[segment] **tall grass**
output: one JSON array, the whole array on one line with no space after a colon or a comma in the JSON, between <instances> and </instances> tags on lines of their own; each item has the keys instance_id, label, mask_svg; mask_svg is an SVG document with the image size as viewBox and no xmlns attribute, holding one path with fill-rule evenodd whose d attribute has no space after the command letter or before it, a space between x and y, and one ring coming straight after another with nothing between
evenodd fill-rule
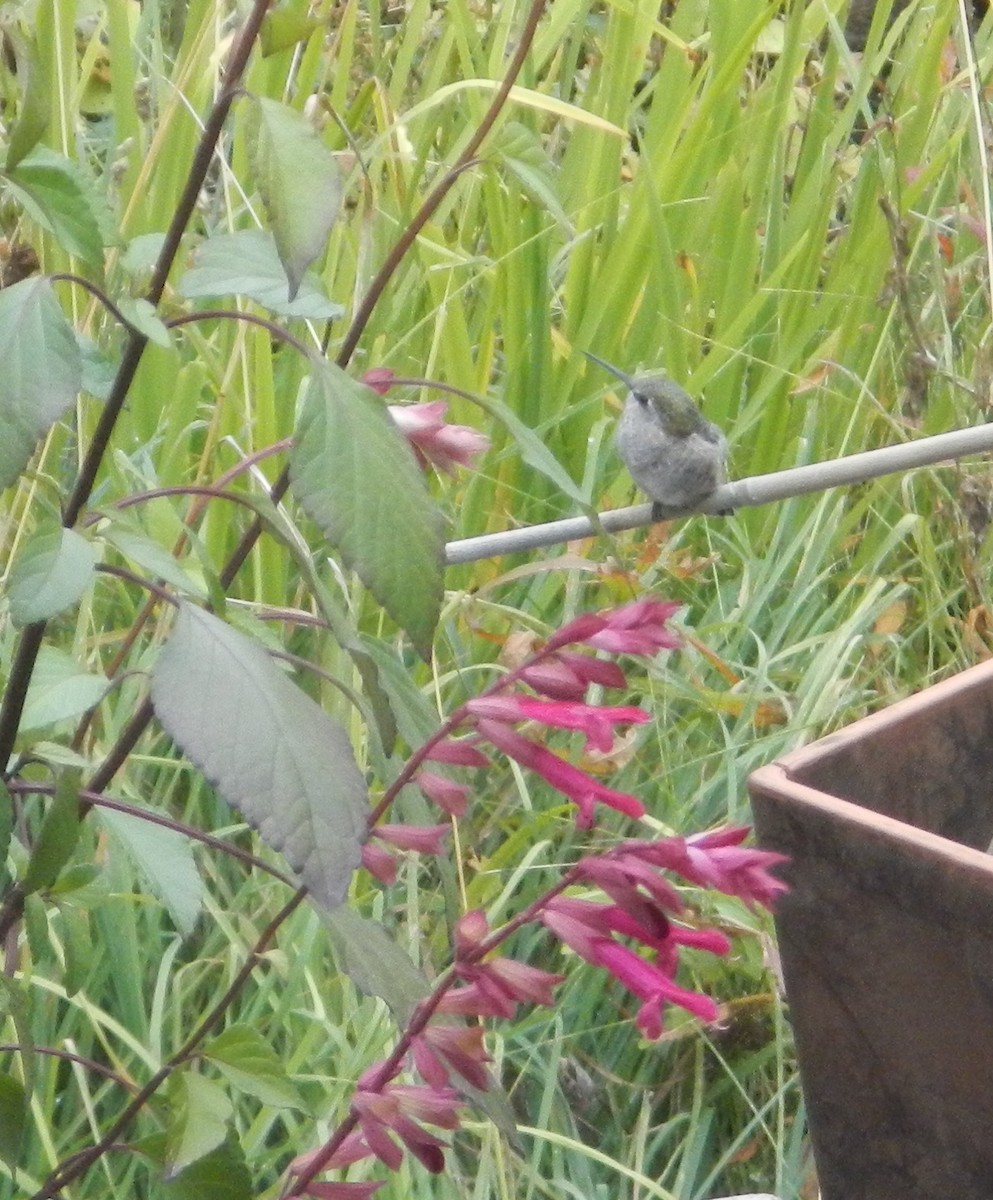
<instances>
[{"instance_id":1,"label":"tall grass","mask_svg":"<svg viewBox=\"0 0 993 1200\"><path fill-rule=\"evenodd\" d=\"M891 27L876 21L865 56L853 59L840 34L844 4L682 0L662 25L655 6L559 0L547 10L526 70L493 135L425 227L376 307L351 366L448 384L453 418L486 430L493 445L477 471L438 486L454 538L628 501L632 490L610 444L620 397L586 366L585 348L629 368L665 366L728 433L735 475L769 471L985 420L990 398L989 215L982 202L989 29L974 42L980 78L967 75L963 11L950 0L912 3ZM682 600L686 646L635 681L632 694L656 715L648 733L614 755L612 784L643 796L657 829L682 832L749 818L743 780L753 767L990 653L987 530L967 518L992 496L988 466L970 462L786 503L721 521L702 519L515 559L451 568L433 672L412 662L391 681L409 731L491 679L521 630L544 633L578 612L648 593ZM694 961L698 983L728 1001L724 1026L706 1031L678 1019L659 1046L640 1042L622 997L579 969L558 1005L495 1033L494 1054L522 1128L514 1148L484 1122L458 1137L449 1172L436 1179L404 1166L380 1196L707 1198L741 1189L799 1198L808 1169L801 1101L786 1016L765 956L771 924L730 903L706 914L743 933L729 970ZM453 162L481 118L523 20L524 4L411 3L404 11L319 0L310 36L253 60L246 88L318 114L324 138L349 170L346 206L321 265L322 284L350 315L430 185ZM31 998L27 1034L139 1081L158 1065L224 987L285 897L279 883L198 850L207 911L186 940L101 833L88 833L102 874L66 904L29 904L21 976ZM165 230L180 194L234 14L215 0L86 6L40 0L30 31L49 87L48 144L75 157L116 211L120 237L107 256L108 285L139 294L150 258L147 239ZM209 482L244 456L291 435L304 365L243 324L216 321L146 353L95 502L172 483ZM237 1134L260 1173L252 1194L276 1197L284 1165L327 1130L360 1073L392 1036L386 1011L337 972L317 916L298 909L231 1015L269 1038L308 1101L311 1112L238 1101ZM481 905L504 915L521 907L571 845L567 819L527 778L509 771L483 779L470 817L458 828L458 873L411 866L388 897L361 886L354 902L410 931L411 956L430 965L441 935L421 915ZM120 1101L116 1084L82 1065L45 1057L38 1062L27 1160L17 1176L0 1164L0 1197L32 1193L58 1161L95 1138ZM249 845L248 833L161 739L148 735L118 788L122 796ZM82 456L99 412L89 401L49 437L33 474L4 498L3 539L9 557L52 503L48 481ZM236 115L199 206L203 230L243 230L261 221L245 123ZM241 620L304 602L299 569L276 545L262 543L231 590ZM77 658L102 670L138 611L132 595L104 581L69 629ZM217 506L206 514L183 565L206 581L240 536L239 519ZM73 1191L73 1197L150 1195L140 1158L109 1154ZM138 677L110 694L81 753L96 765L136 705ZM322 574L378 645L398 640L355 580L322 563ZM47 272L71 268L68 253L8 201L3 211L6 235L32 241ZM60 293L82 329L112 358L121 337L102 312L68 287ZM182 532L179 505L158 499L136 520L166 546ZM343 677L352 666L301 628L288 642ZM550 450L573 484L535 467L535 450L505 409ZM345 330L296 322L296 334L333 354ZM333 687L321 696L370 754L354 711ZM155 634L126 657L132 672L147 670ZM24 101L21 81L5 84L12 111ZM2 1041L24 1040L11 1013ZM437 398L430 386L408 386L410 398ZM154 1109L136 1135L156 1132Z\"/></svg>"}]
</instances>

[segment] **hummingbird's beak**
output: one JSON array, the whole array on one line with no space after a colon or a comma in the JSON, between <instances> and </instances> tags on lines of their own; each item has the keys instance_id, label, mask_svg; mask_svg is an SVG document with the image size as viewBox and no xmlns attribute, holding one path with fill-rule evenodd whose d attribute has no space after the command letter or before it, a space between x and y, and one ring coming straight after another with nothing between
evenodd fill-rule
<instances>
[{"instance_id":1,"label":"hummingbird's beak","mask_svg":"<svg viewBox=\"0 0 993 1200\"><path fill-rule=\"evenodd\" d=\"M618 378L633 390L634 385L632 377L598 356L588 351L582 350L585 356Z\"/></svg>"}]
</instances>

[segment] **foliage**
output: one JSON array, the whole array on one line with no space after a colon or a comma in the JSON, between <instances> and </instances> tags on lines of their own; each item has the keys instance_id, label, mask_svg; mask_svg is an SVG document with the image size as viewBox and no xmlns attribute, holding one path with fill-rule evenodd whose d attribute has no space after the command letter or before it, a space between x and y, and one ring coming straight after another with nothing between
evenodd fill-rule
<instances>
[{"instance_id":1,"label":"foliage","mask_svg":"<svg viewBox=\"0 0 993 1200\"><path fill-rule=\"evenodd\" d=\"M803 1118L783 1015L762 957L770 925L743 901L682 870L685 929L735 935L730 961L685 945L677 999L718 1025L670 1014L660 1042L644 1047L654 1019L625 992L647 984L636 963L579 936L549 963L554 890L594 899L631 823L598 808L595 832L574 831L556 789L581 804L614 800L648 844L746 818L743 779L752 766L990 652L986 569L992 481L984 466L950 467L628 539L599 538L537 559L444 569L444 540L628 501L631 489L609 446L618 404L579 352L671 372L729 435L734 476L763 472L983 420L988 410L991 236L982 89L989 31L970 43L958 5L912 3L888 26L884 3L860 58L844 45L840 4L682 0L659 15L651 6L410 4L404 11L297 0L235 4L22 0L0 11L5 61L0 266L2 556L0 878L4 1076L0 1076L0 1195L49 1194L261 1196L308 1188L306 1154L351 1119L412 1139L379 1195L629 1195L701 1199L736 1188L799 1196L805 1170ZM488 1031L485 1051L449 1044L478 1117L453 1136L444 1176L428 1177L438 1147L401 1124L401 1108L424 1102L366 1074L429 1029L430 990L495 986L485 964L515 960L569 973L553 1004L534 978L528 1009ZM677 652L634 652L612 710L598 702L617 676L583 678L583 699L555 697L566 653L613 666L580 638L555 648L555 630L654 593L680 602ZM406 439L378 392L393 402L445 398L453 420L486 430L492 444L473 469L442 481L421 473L438 414ZM450 813L454 855L405 856L435 804ZM487 765L424 758L456 728L488 741ZM558 709L478 708L481 695L506 703L521 680ZM465 462L480 445L464 434L434 462ZM377 819L394 806L384 840L365 837L368 793Z\"/></svg>"}]
</instances>

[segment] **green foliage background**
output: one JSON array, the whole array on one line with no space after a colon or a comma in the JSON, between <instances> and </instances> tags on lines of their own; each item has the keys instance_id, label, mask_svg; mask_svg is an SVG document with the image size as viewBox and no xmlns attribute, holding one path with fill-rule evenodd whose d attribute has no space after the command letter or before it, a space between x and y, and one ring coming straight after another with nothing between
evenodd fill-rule
<instances>
[{"instance_id":1,"label":"green foliage background","mask_svg":"<svg viewBox=\"0 0 993 1200\"><path fill-rule=\"evenodd\" d=\"M548 6L519 85L481 152L419 235L374 310L349 372L383 367L451 390L407 384L397 398L449 400L451 418L487 431L493 444L476 471L432 484L455 538L628 502L632 493L609 442L620 399L579 353L587 347L627 368L664 366L728 433L735 477L770 471L987 420L990 400L990 218L987 180L989 29L970 44L961 3L912 3L888 29L882 3L864 57L852 57L841 35L845 4L686 0L664 6L558 0ZM989 470L971 461L743 513L449 570L431 670L401 645L400 635L354 576L320 559L316 573L362 630L408 733L491 681L521 631L542 634L584 611L648 594L683 600L687 647L631 683L656 722L611 764L611 784L643 796L659 830L684 832L748 817L744 780L751 768L989 654ZM799 1198L809 1165L788 1029L764 958L770 924L731 905L712 916L743 933L730 968L695 960L696 982L729 1000L726 1028L702 1031L678 1020L661 1046L640 1045L621 998L584 971L573 972L558 1007L494 1032L494 1054L523 1126L519 1154L482 1120L459 1138L445 1177L403 1169L380 1196L708 1197L741 1189ZM158 241L176 206L242 4L28 0L0 10L9 60L0 85L11 146L43 127L42 143L4 175L0 216L8 248L29 243L47 273L76 269L121 298L141 296ZM481 119L525 18L524 4L283 2L247 75L246 90L306 112L343 170L343 208L315 270L341 321L286 321L304 343L334 352L375 271ZM204 914L169 912L161 895L189 896L188 876L153 885L134 870L111 821L84 824L73 862L100 868L81 888L29 898L22 979L30 1011L0 989L4 1041L64 1047L139 1081L182 1041L287 897L271 877L197 848ZM168 485L203 483L294 432L306 360L249 325L217 319L148 347L92 504ZM321 920L303 908L289 919L231 1019L263 1034L297 1088L288 1108L233 1091L231 1121L251 1168L251 1186L221 1158L213 1194L278 1196L280 1171L341 1113L352 1083L392 1035L387 1013L335 971ZM448 945L435 914L480 904L506 915L546 883L571 821L532 781L509 771L477 779L478 796L457 837L457 872L411 864L388 896L362 884L357 905L406 929L411 955L431 969ZM80 289L58 284L59 301L86 339L87 396L54 429L0 511L4 564L52 517L98 421L101 382L121 347L121 327ZM73 760L82 769L98 763L137 705L160 635L123 643L142 601L117 581L102 578L57 625L63 648L92 673L121 672ZM21 1172L0 1164L0 1197L32 1192L58 1161L92 1140L121 1103L117 1085L79 1064L37 1055ZM251 836L161 736L147 736L117 784L121 796L249 847ZM263 226L253 124L239 103L199 202L197 238ZM308 607L309 584L298 560L264 538L229 591L228 618L283 644L258 618ZM183 1195L203 1179L153 1183L162 1133L192 1099L172 1095L172 1115L157 1101L140 1131L148 1157L112 1153L73 1190L73 1196ZM250 517L214 503L179 560L192 586L209 591ZM23 194L47 180L45 152L76 164L64 219L48 228ZM290 619L285 644L360 691L352 657ZM136 512L134 532L170 548L182 532L181 504L163 496ZM350 731L362 767L370 761L365 721L339 689L319 679L310 690ZM42 715L35 742L66 742L73 726ZM266 459L247 487L260 495L279 469ZM283 518L313 544L309 519L290 504ZM160 315L187 309L173 277ZM17 631L5 622L0 653L8 671ZM18 1097L0 1087L0 1126ZM17 1055L4 1055L12 1079L27 1069Z\"/></svg>"}]
</instances>

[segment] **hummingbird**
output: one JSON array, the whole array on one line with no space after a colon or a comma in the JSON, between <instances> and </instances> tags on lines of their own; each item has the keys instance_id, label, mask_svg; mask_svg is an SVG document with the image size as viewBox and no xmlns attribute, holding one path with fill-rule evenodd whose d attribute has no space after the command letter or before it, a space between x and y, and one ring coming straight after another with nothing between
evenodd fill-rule
<instances>
[{"instance_id":1,"label":"hummingbird","mask_svg":"<svg viewBox=\"0 0 993 1200\"><path fill-rule=\"evenodd\" d=\"M584 350L585 355L625 383L629 389L615 435L615 446L634 481L653 501L653 520L659 520L697 506L708 498L726 479L727 441L719 427L704 417L686 391L660 371L631 376L594 354Z\"/></svg>"}]
</instances>

